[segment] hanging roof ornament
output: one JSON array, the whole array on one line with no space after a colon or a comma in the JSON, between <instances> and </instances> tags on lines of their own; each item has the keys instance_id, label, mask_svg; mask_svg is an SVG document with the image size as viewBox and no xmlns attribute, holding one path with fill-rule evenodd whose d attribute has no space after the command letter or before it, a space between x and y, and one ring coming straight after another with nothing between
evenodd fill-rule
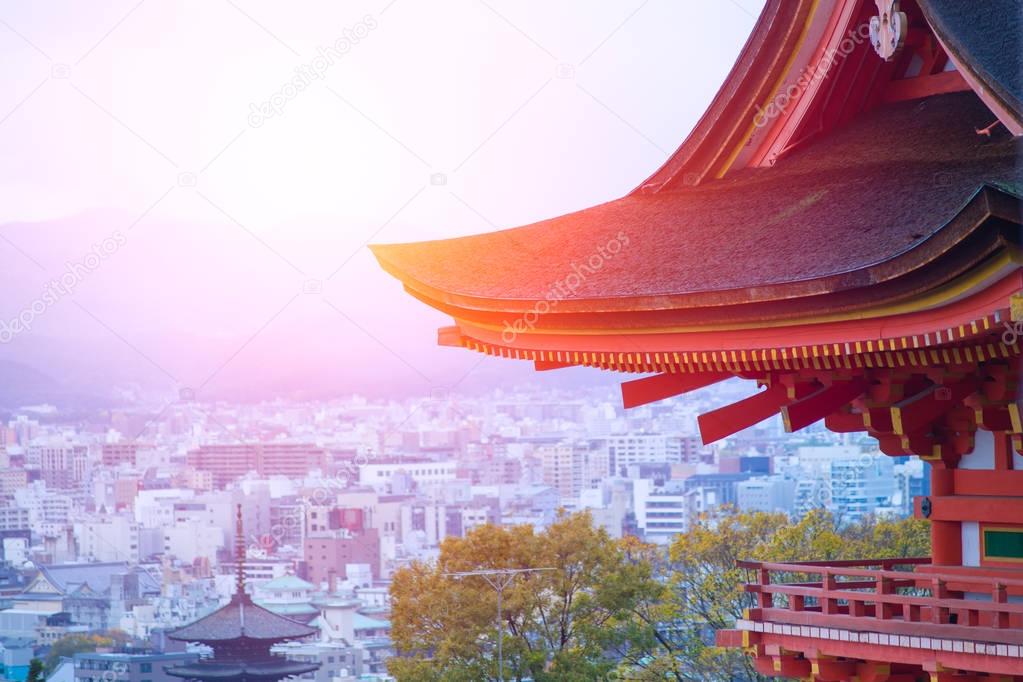
<instances>
[{"instance_id":1,"label":"hanging roof ornament","mask_svg":"<svg viewBox=\"0 0 1023 682\"><path fill-rule=\"evenodd\" d=\"M877 53L886 61L890 61L903 47L908 27L906 12L899 11L899 0L875 0L879 12L878 16L871 17L869 24L869 33L872 45Z\"/></svg>"}]
</instances>

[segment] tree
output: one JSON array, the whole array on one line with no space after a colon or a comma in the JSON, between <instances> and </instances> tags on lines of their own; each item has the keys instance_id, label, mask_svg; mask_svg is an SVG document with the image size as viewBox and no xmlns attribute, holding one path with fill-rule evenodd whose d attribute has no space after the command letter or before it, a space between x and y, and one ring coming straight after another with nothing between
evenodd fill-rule
<instances>
[{"instance_id":1,"label":"tree","mask_svg":"<svg viewBox=\"0 0 1023 682\"><path fill-rule=\"evenodd\" d=\"M41 659L33 657L30 661L27 675L26 682L41 682L45 679L44 670L44 665Z\"/></svg>"},{"instance_id":2,"label":"tree","mask_svg":"<svg viewBox=\"0 0 1023 682\"><path fill-rule=\"evenodd\" d=\"M667 584L665 602L648 604L648 613L636 614L648 633L656 630L656 636L638 636L626 643L632 649L622 653L621 679L635 680L675 680L679 682L723 682L763 680L742 652L732 649L719 649L713 645L713 631L731 627L752 602L742 587L750 577L735 565L738 560L747 559L781 562L792 561L926 556L930 553L928 523L913 519L890 521L870 517L854 525L840 526L828 512L816 509L794 523L782 514L740 513L724 508L711 515L703 515L688 531L676 537L661 568Z\"/></svg>"},{"instance_id":3,"label":"tree","mask_svg":"<svg viewBox=\"0 0 1023 682\"><path fill-rule=\"evenodd\" d=\"M604 530L594 528L589 514L564 515L540 534L529 525L504 528L488 525L471 531L465 538L447 538L442 544L439 560L433 565L416 563L395 573L392 585L392 634L399 655L388 663L390 672L401 682L474 681L496 678L496 594L481 578L453 578L450 573L492 568L552 568L556 570L523 574L503 591L505 679L588 681L606 679L617 663L608 653L610 647L627 639L634 624L633 611L639 602L661 594L662 586L654 578L649 561L630 549L631 541L614 541Z\"/></svg>"},{"instance_id":4,"label":"tree","mask_svg":"<svg viewBox=\"0 0 1023 682\"><path fill-rule=\"evenodd\" d=\"M484 568L524 568L555 567L556 571L524 574L505 589L503 603L505 679L585 681L612 679L659 682L750 682L762 680L742 651L714 647L714 631L732 626L752 602L743 585L753 577L736 565L739 560L792 561L929 555L928 523L912 519L895 521L870 518L844 527L824 510L813 511L794 523L783 514L741 513L724 508L700 518L668 548L645 544L632 537L613 541L603 530L593 528L588 513L562 517L540 534L530 526L477 528L464 538L445 539L436 564L415 563L395 573L392 585L392 633L398 654L388 662L390 672L401 682L474 682L496 678L495 591L480 578L455 579L449 574Z\"/></svg>"},{"instance_id":5,"label":"tree","mask_svg":"<svg viewBox=\"0 0 1023 682\"><path fill-rule=\"evenodd\" d=\"M124 633L115 632L101 634L79 635L75 634L65 636L55 641L51 646L50 650L45 659L45 671L47 675L53 672L59 664L62 658L71 658L76 653L93 652L102 647L108 647L118 643L123 643L125 637Z\"/></svg>"},{"instance_id":6,"label":"tree","mask_svg":"<svg viewBox=\"0 0 1023 682\"><path fill-rule=\"evenodd\" d=\"M679 682L716 682L759 679L741 652L713 647L713 631L730 627L748 604L743 588L746 578L745 572L736 566L737 561L756 556L789 521L783 514L738 514L725 510L716 514L701 517L687 532L677 536L658 568L666 584L662 602L649 604L649 613L639 615L644 628L651 636L634 638L629 644L634 648L623 657L621 677L628 680L675 680Z\"/></svg>"}]
</instances>

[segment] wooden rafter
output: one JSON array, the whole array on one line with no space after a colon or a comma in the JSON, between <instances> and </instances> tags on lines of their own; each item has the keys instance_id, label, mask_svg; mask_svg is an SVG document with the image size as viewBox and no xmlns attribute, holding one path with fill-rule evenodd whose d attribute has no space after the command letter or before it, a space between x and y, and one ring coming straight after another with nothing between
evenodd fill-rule
<instances>
[{"instance_id":1,"label":"wooden rafter","mask_svg":"<svg viewBox=\"0 0 1023 682\"><path fill-rule=\"evenodd\" d=\"M664 373L622 383L621 387L624 407L629 408L661 400L672 397L717 383L733 375L726 372L705 372L692 374L678 374Z\"/></svg>"},{"instance_id":2,"label":"wooden rafter","mask_svg":"<svg viewBox=\"0 0 1023 682\"><path fill-rule=\"evenodd\" d=\"M857 377L851 380L838 382L822 388L803 399L789 405L783 406L781 411L787 432L794 432L812 424L839 410L865 392L870 382L864 377Z\"/></svg>"},{"instance_id":3,"label":"wooden rafter","mask_svg":"<svg viewBox=\"0 0 1023 682\"><path fill-rule=\"evenodd\" d=\"M540 360L534 361L534 369L537 371L548 371L575 366L575 363Z\"/></svg>"},{"instance_id":4,"label":"wooden rafter","mask_svg":"<svg viewBox=\"0 0 1023 682\"><path fill-rule=\"evenodd\" d=\"M698 423L703 443L708 444L724 438L756 424L778 413L783 406L807 396L815 390L815 385L809 383L797 385L794 399L789 397L787 387L777 382L761 392L732 404L698 416Z\"/></svg>"}]
</instances>

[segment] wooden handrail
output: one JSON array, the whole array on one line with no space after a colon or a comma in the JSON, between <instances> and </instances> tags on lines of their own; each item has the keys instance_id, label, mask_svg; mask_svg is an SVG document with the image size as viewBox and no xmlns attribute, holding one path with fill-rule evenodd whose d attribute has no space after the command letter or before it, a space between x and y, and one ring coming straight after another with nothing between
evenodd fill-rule
<instances>
[{"instance_id":1,"label":"wooden handrail","mask_svg":"<svg viewBox=\"0 0 1023 682\"><path fill-rule=\"evenodd\" d=\"M819 567L823 566L832 567L852 567L886 565L908 565L931 564L932 559L928 557L911 557L907 558L862 559L848 560L824 560L784 562L786 566ZM746 560L741 560L736 563L742 568L758 568L771 562L765 562Z\"/></svg>"},{"instance_id":2,"label":"wooden handrail","mask_svg":"<svg viewBox=\"0 0 1023 682\"><path fill-rule=\"evenodd\" d=\"M918 574L914 571L898 571L883 569L857 568L867 562L843 566L843 562L785 563L747 561L738 561L738 567L768 572L778 572L840 577L839 576L877 579L886 578L897 580L907 579L907 575L919 575L918 581L932 582L937 579L955 583L959 585L978 586L980 591L987 591L998 585L1023 588L1023 579L1004 578L1000 576L973 576L966 574L951 572L929 571L925 574ZM892 565L919 565L923 563L929 564L929 560L922 562L918 560L886 560ZM881 564L881 561L874 561L873 565Z\"/></svg>"},{"instance_id":3,"label":"wooden handrail","mask_svg":"<svg viewBox=\"0 0 1023 682\"><path fill-rule=\"evenodd\" d=\"M791 612L799 612L799 617L824 618L835 624L860 624L867 618L896 627L925 624L929 628L957 628L987 628L997 632L1008 631L1023 621L1023 603L1009 601L1009 589L1023 587L1023 579L1013 579L991 574L972 575L951 571L943 572L924 558L858 561L814 562L774 562L740 561L738 567L756 570L757 580L744 586L745 591L756 595L756 613L774 613L773 618ZM788 606L779 610L772 605L775 593L788 597ZM916 588L930 590L930 595L898 594L900 588ZM964 593L988 595L988 600L966 598ZM912 566L913 570L890 570L899 565ZM806 581L807 576L820 576L820 582ZM816 600L817 606L809 607L807 599ZM864 569L865 565L881 567Z\"/></svg>"},{"instance_id":4,"label":"wooden handrail","mask_svg":"<svg viewBox=\"0 0 1023 682\"><path fill-rule=\"evenodd\" d=\"M1023 614L1023 603L986 601L953 598L919 597L904 595L879 593L875 591L867 592L858 592L834 589L798 587L782 584L770 585L746 585L748 592L805 596L852 601L880 602L903 605L907 604L928 607L939 605L945 607L980 611L1014 613Z\"/></svg>"}]
</instances>

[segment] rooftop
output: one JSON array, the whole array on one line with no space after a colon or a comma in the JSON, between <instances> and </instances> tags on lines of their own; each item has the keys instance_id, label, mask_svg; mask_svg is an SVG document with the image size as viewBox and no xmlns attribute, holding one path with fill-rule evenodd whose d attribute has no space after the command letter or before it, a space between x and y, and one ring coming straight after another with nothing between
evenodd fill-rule
<instances>
[{"instance_id":1,"label":"rooftop","mask_svg":"<svg viewBox=\"0 0 1023 682\"><path fill-rule=\"evenodd\" d=\"M391 625L390 621L381 619L373 618L357 612L353 618L353 626L355 630L380 629L389 629Z\"/></svg>"},{"instance_id":2,"label":"rooftop","mask_svg":"<svg viewBox=\"0 0 1023 682\"><path fill-rule=\"evenodd\" d=\"M109 660L122 661L126 660L137 661L161 661L196 658L198 654L187 652L81 652L74 654L74 659L103 660Z\"/></svg>"},{"instance_id":3,"label":"rooftop","mask_svg":"<svg viewBox=\"0 0 1023 682\"><path fill-rule=\"evenodd\" d=\"M259 590L268 590L272 591L283 590L312 590L316 589L314 585L294 575L284 575L264 583L259 586Z\"/></svg>"},{"instance_id":4,"label":"rooftop","mask_svg":"<svg viewBox=\"0 0 1023 682\"><path fill-rule=\"evenodd\" d=\"M202 661L189 665L180 666L168 669L167 673L177 677L206 680L217 679L227 680L232 679L260 679L275 680L314 671L318 668L319 664L306 664L275 657L274 660L241 663L229 662L220 663L212 661Z\"/></svg>"},{"instance_id":5,"label":"rooftop","mask_svg":"<svg viewBox=\"0 0 1023 682\"><path fill-rule=\"evenodd\" d=\"M235 550L236 568L235 591L229 603L204 617L167 633L169 639L187 642L199 642L211 644L247 640L261 640L267 643L306 637L316 633L316 629L256 604L244 590L245 581L244 566L247 562L244 530L242 524L242 508L239 503L236 514L236 546ZM213 677L232 677L226 671L235 669L226 664L204 664L204 670L210 670ZM184 669L178 669L174 674L184 677L202 677L188 674Z\"/></svg>"},{"instance_id":6,"label":"rooftop","mask_svg":"<svg viewBox=\"0 0 1023 682\"><path fill-rule=\"evenodd\" d=\"M1002 128L987 137L974 132L991 124L991 112L971 91L884 106L768 168L750 168L704 184L651 194L637 193L585 210L522 227L463 238L373 247L381 266L402 279L411 293L463 319L501 324L488 311L527 310L561 288L563 298L535 323L542 328L586 323L572 312L600 311L605 326L617 311L649 311L644 320L661 323L706 322L735 314L712 310L686 313L688 308L771 301L781 312L794 296L853 292L838 302L848 308L872 304L878 295L865 295L863 287L891 282L931 263L956 243L946 229L986 185L1017 197L1022 191L1016 166L1019 144ZM571 273L584 274L565 296ZM951 277L948 270L930 272L931 279ZM908 283L889 294L909 293ZM767 315L761 305L753 315Z\"/></svg>"},{"instance_id":7,"label":"rooftop","mask_svg":"<svg viewBox=\"0 0 1023 682\"><path fill-rule=\"evenodd\" d=\"M113 576L132 573L137 575L141 592L160 592L160 580L148 571L139 567L133 567L125 562L58 564L37 565L40 574L63 594L69 594L79 590L86 584L93 592L106 593L109 589Z\"/></svg>"},{"instance_id":8,"label":"rooftop","mask_svg":"<svg viewBox=\"0 0 1023 682\"><path fill-rule=\"evenodd\" d=\"M300 638L315 634L316 630L302 623L269 610L252 602L248 595L236 593L229 603L216 611L194 622L168 632L168 638L180 641L214 643L242 639L242 638L273 641Z\"/></svg>"}]
</instances>

